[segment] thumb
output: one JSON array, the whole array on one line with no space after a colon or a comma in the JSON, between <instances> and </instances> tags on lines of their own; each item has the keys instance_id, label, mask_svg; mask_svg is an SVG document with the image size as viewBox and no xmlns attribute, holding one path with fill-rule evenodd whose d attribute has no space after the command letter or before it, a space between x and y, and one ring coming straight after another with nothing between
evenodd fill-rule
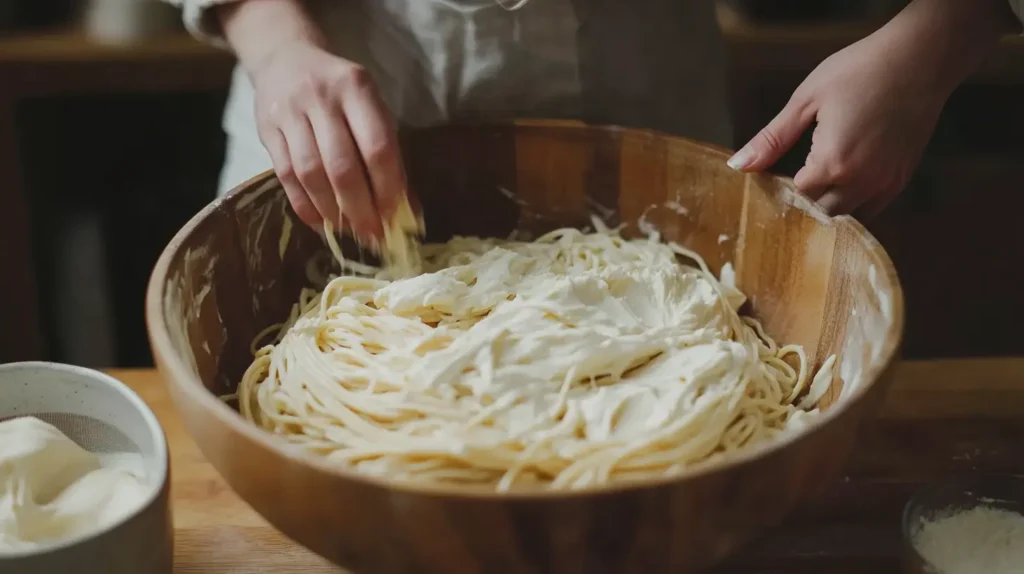
<instances>
[{"instance_id":1,"label":"thumb","mask_svg":"<svg viewBox=\"0 0 1024 574\"><path fill-rule=\"evenodd\" d=\"M791 148L810 125L816 113L809 105L796 103L791 99L779 114L752 139L726 162L733 169L745 172L754 172L763 170L774 164Z\"/></svg>"}]
</instances>

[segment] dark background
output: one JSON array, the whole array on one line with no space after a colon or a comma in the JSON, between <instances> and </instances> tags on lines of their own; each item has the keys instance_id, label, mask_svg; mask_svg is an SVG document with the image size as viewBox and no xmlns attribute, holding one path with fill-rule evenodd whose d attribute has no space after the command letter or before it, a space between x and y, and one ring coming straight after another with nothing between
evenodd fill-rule
<instances>
[{"instance_id":1,"label":"dark background","mask_svg":"<svg viewBox=\"0 0 1024 574\"><path fill-rule=\"evenodd\" d=\"M187 39L170 8L153 3L154 25L133 40L109 47L88 31L81 2L0 0L0 202L7 220L0 227L0 331L0 361L40 358L98 367L151 365L143 318L145 284L156 257L175 231L214 196L224 143L220 122L232 62L230 56ZM1024 313L1023 233L1019 221L1024 202L1024 43L1008 36L986 64L950 101L925 159L899 204L870 226L894 258L906 290L908 318L905 356L924 357L1024 354L1024 339L1017 326ZM898 1L739 0L719 3L720 21L729 44L730 98L737 143L746 140L779 110L801 79L829 54L871 32L902 5ZM806 140L785 158L777 171L792 174L808 151Z\"/></svg>"}]
</instances>

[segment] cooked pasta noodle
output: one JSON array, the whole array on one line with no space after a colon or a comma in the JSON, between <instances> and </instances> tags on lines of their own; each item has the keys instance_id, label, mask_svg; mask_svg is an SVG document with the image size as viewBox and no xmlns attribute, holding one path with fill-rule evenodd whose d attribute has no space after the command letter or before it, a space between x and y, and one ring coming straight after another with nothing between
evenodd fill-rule
<instances>
[{"instance_id":1,"label":"cooked pasta noodle","mask_svg":"<svg viewBox=\"0 0 1024 574\"><path fill-rule=\"evenodd\" d=\"M307 450L364 473L411 481L487 485L501 491L534 484L553 489L572 489L666 475L757 445L804 425L816 411L815 404L831 383L833 356L810 382L808 360L799 345L777 345L756 320L737 314L746 298L738 290L717 280L697 253L653 239L628 240L596 221L594 233L559 228L531 242L456 237L446 243L421 246L422 273L400 278L392 267L380 269L344 260L330 232L327 241L347 274L332 279L321 293L306 289L286 322L262 332L258 340L274 339L257 351L238 388L239 409L245 418Z\"/></svg>"}]
</instances>

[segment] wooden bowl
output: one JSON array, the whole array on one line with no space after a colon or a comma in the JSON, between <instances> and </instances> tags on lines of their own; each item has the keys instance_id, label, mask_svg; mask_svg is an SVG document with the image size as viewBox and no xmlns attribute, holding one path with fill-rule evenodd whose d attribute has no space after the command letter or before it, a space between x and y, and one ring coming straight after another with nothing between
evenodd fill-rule
<instances>
[{"instance_id":1,"label":"wooden bowl","mask_svg":"<svg viewBox=\"0 0 1024 574\"><path fill-rule=\"evenodd\" d=\"M248 423L217 396L232 392L251 359L250 344L260 330L284 318L307 280L306 263L326 251L319 237L297 221L277 180L269 173L256 177L201 211L176 235L157 262L147 293L147 322L155 358L189 431L232 488L276 528L325 558L360 573L512 572L679 572L716 562L766 527L779 523L796 504L813 495L835 476L852 446L858 424L880 401L900 346L904 319L902 292L890 258L860 224L848 217L829 218L794 191L790 179L740 174L727 168L725 150L651 132L559 122L527 121L513 124L439 127L403 133L404 156L412 185L422 200L431 241L458 234L504 236L517 227L535 230L586 224L592 212L612 223L625 222L627 236L645 223L702 254L716 273L727 262L734 265L738 286L749 295L751 311L778 341L802 344L816 367L833 352L840 358L837 379L823 401L828 411L805 433L669 479L567 493L540 491L499 494L454 488L400 485L331 466L316 457L285 450L283 440Z\"/></svg>"}]
</instances>

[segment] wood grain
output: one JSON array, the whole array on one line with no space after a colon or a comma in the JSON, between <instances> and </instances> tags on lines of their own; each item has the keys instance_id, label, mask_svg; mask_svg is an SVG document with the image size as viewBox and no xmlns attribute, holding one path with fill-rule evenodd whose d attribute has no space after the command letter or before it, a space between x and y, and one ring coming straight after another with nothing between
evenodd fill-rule
<instances>
[{"instance_id":1,"label":"wood grain","mask_svg":"<svg viewBox=\"0 0 1024 574\"><path fill-rule=\"evenodd\" d=\"M707 574L864 574L894 574L899 572L902 549L899 518L907 498L924 483L951 474L973 471L1024 472L1024 408L1024 358L906 362L897 366L892 387L883 404L880 417L866 427L841 478L831 485L820 499L801 508L781 526L752 543L730 561ZM176 574L339 573L345 572L281 535L232 492L187 433L157 372L153 370L113 371L113 375L128 384L153 408L166 432L172 455L172 488L176 533Z\"/></svg>"}]
</instances>

